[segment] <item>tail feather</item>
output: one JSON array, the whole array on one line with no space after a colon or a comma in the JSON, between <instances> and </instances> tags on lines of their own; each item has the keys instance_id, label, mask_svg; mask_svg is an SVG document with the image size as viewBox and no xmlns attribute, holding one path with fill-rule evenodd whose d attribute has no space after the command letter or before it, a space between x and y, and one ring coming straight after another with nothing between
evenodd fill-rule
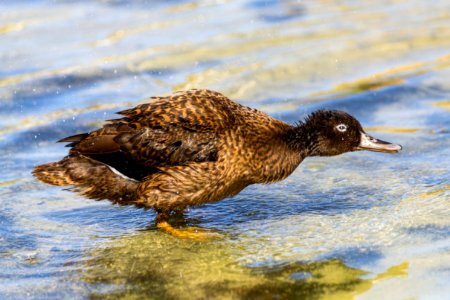
<instances>
[{"instance_id":1,"label":"tail feather","mask_svg":"<svg viewBox=\"0 0 450 300\"><path fill-rule=\"evenodd\" d=\"M80 134L74 135L58 140L58 142L78 142L82 140L88 136L89 136L89 133L84 133Z\"/></svg>"},{"instance_id":2,"label":"tail feather","mask_svg":"<svg viewBox=\"0 0 450 300\"><path fill-rule=\"evenodd\" d=\"M61 161L40 165L35 167L32 174L41 181L45 183L53 185L60 186L73 185L78 183L73 180L68 171L67 167L68 163L68 159L66 158Z\"/></svg>"},{"instance_id":3,"label":"tail feather","mask_svg":"<svg viewBox=\"0 0 450 300\"><path fill-rule=\"evenodd\" d=\"M73 147L79 143L84 139L89 136L89 133L83 133L81 134L74 135L61 139L62 140L58 140L58 142L71 142L65 146L68 147Z\"/></svg>"},{"instance_id":4,"label":"tail feather","mask_svg":"<svg viewBox=\"0 0 450 300\"><path fill-rule=\"evenodd\" d=\"M134 204L136 197L136 193L139 182L122 175L110 167L98 161L82 155L69 155L60 161L37 166L32 173L36 177L43 182L54 185L61 186L71 185L73 191L77 192L89 198L98 200L107 199L115 203L124 204Z\"/></svg>"}]
</instances>

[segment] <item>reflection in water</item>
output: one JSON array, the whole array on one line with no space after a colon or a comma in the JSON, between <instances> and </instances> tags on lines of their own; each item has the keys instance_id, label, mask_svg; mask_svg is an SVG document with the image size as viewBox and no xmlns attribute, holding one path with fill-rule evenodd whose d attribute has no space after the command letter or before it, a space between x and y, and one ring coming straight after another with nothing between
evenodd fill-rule
<instances>
[{"instance_id":1,"label":"reflection in water","mask_svg":"<svg viewBox=\"0 0 450 300\"><path fill-rule=\"evenodd\" d=\"M246 299L350 299L368 290L375 284L388 279L407 276L408 262L391 267L386 271L375 275L346 265L338 259L310 262L294 262L271 266L253 267L246 267L236 263L236 257L246 246L240 243L226 242L197 242L175 238L156 231L146 231L138 234L117 239L105 247L90 252L87 261L81 265L81 279L96 287L105 286L104 292L91 293L90 298L133 298L151 297L169 299Z\"/></svg>"}]
</instances>

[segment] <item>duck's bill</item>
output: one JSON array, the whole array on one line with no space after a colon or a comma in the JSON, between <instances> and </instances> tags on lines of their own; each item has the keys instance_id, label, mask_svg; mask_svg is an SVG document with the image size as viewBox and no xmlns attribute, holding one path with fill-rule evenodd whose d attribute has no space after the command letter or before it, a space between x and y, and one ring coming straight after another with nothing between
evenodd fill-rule
<instances>
[{"instance_id":1,"label":"duck's bill","mask_svg":"<svg viewBox=\"0 0 450 300\"><path fill-rule=\"evenodd\" d=\"M357 150L365 150L378 152L391 153L395 153L399 152L402 148L402 146L394 144L374 138L369 135L366 133L362 132L361 135L361 140Z\"/></svg>"}]
</instances>

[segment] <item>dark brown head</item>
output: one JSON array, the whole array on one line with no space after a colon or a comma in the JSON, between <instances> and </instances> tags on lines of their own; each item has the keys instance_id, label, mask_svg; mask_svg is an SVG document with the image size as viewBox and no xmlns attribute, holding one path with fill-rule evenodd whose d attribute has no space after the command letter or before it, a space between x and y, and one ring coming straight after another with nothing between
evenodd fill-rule
<instances>
[{"instance_id":1,"label":"dark brown head","mask_svg":"<svg viewBox=\"0 0 450 300\"><path fill-rule=\"evenodd\" d=\"M333 110L320 110L313 113L301 124L295 129L296 133L292 142L298 147L304 147L308 156L331 156L353 151L361 150L365 150L390 153L396 153L402 149L401 145L397 145L373 138L366 134L358 120L345 112Z\"/></svg>"}]
</instances>

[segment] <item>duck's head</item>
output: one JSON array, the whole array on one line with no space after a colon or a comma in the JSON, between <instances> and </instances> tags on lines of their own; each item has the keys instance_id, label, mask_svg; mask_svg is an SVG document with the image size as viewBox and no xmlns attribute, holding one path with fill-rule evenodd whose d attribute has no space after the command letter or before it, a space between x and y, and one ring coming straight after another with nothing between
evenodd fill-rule
<instances>
[{"instance_id":1,"label":"duck's head","mask_svg":"<svg viewBox=\"0 0 450 300\"><path fill-rule=\"evenodd\" d=\"M297 138L301 139L307 143L303 146L308 148L308 156L331 156L353 151L364 150L389 153L395 153L401 150L401 146L373 138L365 132L358 120L345 112L333 110L320 110L313 113L298 127L299 131Z\"/></svg>"}]
</instances>

